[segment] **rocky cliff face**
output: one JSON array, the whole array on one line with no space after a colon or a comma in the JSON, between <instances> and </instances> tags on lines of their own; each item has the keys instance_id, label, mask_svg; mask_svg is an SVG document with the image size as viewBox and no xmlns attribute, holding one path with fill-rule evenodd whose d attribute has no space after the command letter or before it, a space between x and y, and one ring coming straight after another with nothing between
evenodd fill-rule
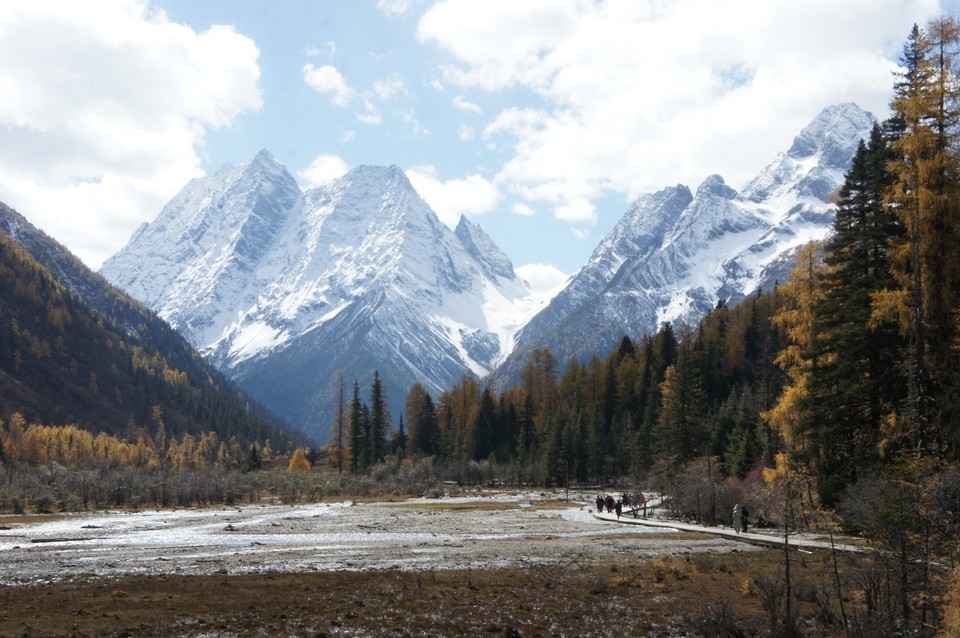
<instances>
[{"instance_id":1,"label":"rocky cliff face","mask_svg":"<svg viewBox=\"0 0 960 638\"><path fill-rule=\"evenodd\" d=\"M525 303L531 291L514 273L511 262L479 227L462 218L455 232L443 225L397 167L358 167L331 185L301 193L292 177L268 152L262 151L241 168L225 167L212 176L192 182L166 206L154 223L139 230L122 251L103 264L102 273L144 301L187 336L206 355L258 399L321 441L329 430L340 374L349 387L356 380L365 387L376 369L390 392L390 406L398 414L410 384L418 380L435 394L468 373L484 376L505 356L515 329L510 309Z\"/></svg>"}]
</instances>

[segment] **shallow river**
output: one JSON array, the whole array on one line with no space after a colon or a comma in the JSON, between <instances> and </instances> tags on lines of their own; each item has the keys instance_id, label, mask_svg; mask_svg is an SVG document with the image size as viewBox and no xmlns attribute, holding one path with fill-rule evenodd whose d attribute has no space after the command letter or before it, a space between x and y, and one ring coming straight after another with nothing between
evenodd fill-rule
<instances>
[{"instance_id":1,"label":"shallow river","mask_svg":"<svg viewBox=\"0 0 960 638\"><path fill-rule=\"evenodd\" d=\"M392 503L329 503L293 506L257 505L213 509L124 512L111 511L49 517L9 517L0 532L0 584L9 585L54 581L94 575L283 572L318 570L381 570L477 569L528 563L628 562L636 557L663 554L728 551L742 545L718 538L691 538L669 529L596 521L589 506L576 503L543 506L549 496L533 493L403 501Z\"/></svg>"}]
</instances>

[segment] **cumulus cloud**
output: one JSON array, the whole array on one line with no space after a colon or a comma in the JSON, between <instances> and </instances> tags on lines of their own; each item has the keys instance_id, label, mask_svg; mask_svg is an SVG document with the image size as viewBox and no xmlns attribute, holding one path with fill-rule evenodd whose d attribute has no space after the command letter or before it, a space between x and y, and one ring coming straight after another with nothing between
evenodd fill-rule
<instances>
[{"instance_id":1,"label":"cumulus cloud","mask_svg":"<svg viewBox=\"0 0 960 638\"><path fill-rule=\"evenodd\" d=\"M482 114L482 109L477 104L473 103L458 95L459 96L454 97L452 101L453 106L458 109L463 110L477 114Z\"/></svg>"},{"instance_id":2,"label":"cumulus cloud","mask_svg":"<svg viewBox=\"0 0 960 638\"><path fill-rule=\"evenodd\" d=\"M207 130L231 125L241 114L261 109L259 52L254 42L228 26L216 25L201 33L174 22L139 0L105 0L95 3L79 3L68 0L39 0L5 6L0 15L0 175L0 198L76 252L89 266L98 267L104 258L120 249L140 222L154 218L161 208L188 180L201 174L200 155Z\"/></svg>"},{"instance_id":3,"label":"cumulus cloud","mask_svg":"<svg viewBox=\"0 0 960 638\"><path fill-rule=\"evenodd\" d=\"M462 213L471 216L483 214L494 210L502 197L494 184L479 174L475 174L464 178L444 181L438 178L436 170L432 165L424 165L405 170L406 174L411 183L423 199L431 206L443 223L451 228L455 228Z\"/></svg>"},{"instance_id":4,"label":"cumulus cloud","mask_svg":"<svg viewBox=\"0 0 960 638\"><path fill-rule=\"evenodd\" d=\"M303 67L304 82L309 86L320 93L329 95L330 102L341 107L347 107L353 99L355 92L348 84L342 74L334 67L330 65L324 65L317 67L309 63Z\"/></svg>"},{"instance_id":5,"label":"cumulus cloud","mask_svg":"<svg viewBox=\"0 0 960 638\"><path fill-rule=\"evenodd\" d=\"M512 210L515 214L526 217L531 217L536 214L535 210L529 206L523 203L516 203L512 206Z\"/></svg>"},{"instance_id":6,"label":"cumulus cloud","mask_svg":"<svg viewBox=\"0 0 960 638\"><path fill-rule=\"evenodd\" d=\"M632 197L680 182L695 186L706 176L719 172L737 188L790 145L794 135L828 104L853 101L883 118L891 93L893 63L912 24L940 15L936 0L857 0L852 2L775 0L759 3L748 0L680 0L673 2L594 0L487 0L438 0L422 15L416 32L422 41L438 45L452 55L456 63L441 68L444 81L457 87L490 91L528 90L540 98L536 107L512 106L497 113L482 134L489 144L512 154L495 179L502 189L551 206L556 217L578 223L595 221L594 200L612 192Z\"/></svg>"},{"instance_id":7,"label":"cumulus cloud","mask_svg":"<svg viewBox=\"0 0 960 638\"><path fill-rule=\"evenodd\" d=\"M327 185L348 172L349 168L348 164L340 157L336 155L318 155L313 160L310 165L306 168L297 172L297 176L300 180L301 184L304 188L310 188Z\"/></svg>"},{"instance_id":8,"label":"cumulus cloud","mask_svg":"<svg viewBox=\"0 0 960 638\"><path fill-rule=\"evenodd\" d=\"M568 279L568 275L564 273L554 266L550 264L536 263L530 263L515 268L515 271L519 277L528 282L533 290L540 293L544 293L552 291L562 284Z\"/></svg>"},{"instance_id":9,"label":"cumulus cloud","mask_svg":"<svg viewBox=\"0 0 960 638\"><path fill-rule=\"evenodd\" d=\"M406 88L402 79L397 76L393 76L389 78L374 83L373 90L381 100L387 100L399 94L406 94Z\"/></svg>"}]
</instances>

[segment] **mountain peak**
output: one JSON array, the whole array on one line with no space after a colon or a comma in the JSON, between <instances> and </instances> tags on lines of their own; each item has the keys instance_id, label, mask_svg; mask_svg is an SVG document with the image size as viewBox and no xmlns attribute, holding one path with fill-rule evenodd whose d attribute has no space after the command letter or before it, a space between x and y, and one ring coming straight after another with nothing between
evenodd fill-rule
<instances>
[{"instance_id":1,"label":"mountain peak","mask_svg":"<svg viewBox=\"0 0 960 638\"><path fill-rule=\"evenodd\" d=\"M855 151L863 131L869 131L875 120L874 116L853 103L842 103L824 108L797 136L787 154L794 159L802 159L821 154L821 164L831 168L845 168Z\"/></svg>"},{"instance_id":2,"label":"mountain peak","mask_svg":"<svg viewBox=\"0 0 960 638\"><path fill-rule=\"evenodd\" d=\"M783 196L788 190L801 197L827 202L830 194L842 180L852 158L861 139L868 137L875 121L873 115L851 102L826 107L796 136L789 151L782 153L743 189L742 194L748 199L758 202L771 197L778 192Z\"/></svg>"},{"instance_id":3,"label":"mountain peak","mask_svg":"<svg viewBox=\"0 0 960 638\"><path fill-rule=\"evenodd\" d=\"M250 164L261 163L270 163L272 164L279 163L271 152L263 146L254 155L249 162Z\"/></svg>"},{"instance_id":4,"label":"mountain peak","mask_svg":"<svg viewBox=\"0 0 960 638\"><path fill-rule=\"evenodd\" d=\"M498 277L506 279L512 279L516 277L511 260L498 247L480 225L470 222L465 215L461 215L460 219L454 233L469 254L480 264L484 274L490 277Z\"/></svg>"},{"instance_id":5,"label":"mountain peak","mask_svg":"<svg viewBox=\"0 0 960 638\"><path fill-rule=\"evenodd\" d=\"M513 271L511 262L481 228L464 219L454 234L417 193L399 166L359 165L330 184L301 192L294 182L275 178L287 171L264 149L244 166L195 182L163 209L162 216L104 265L104 274L156 309L239 383L301 428L328 427L338 373L362 381L377 369L385 385L406 389L415 379L438 393L466 374L485 375L510 347L517 322L510 313L531 292ZM402 394L391 396L392 409L402 410Z\"/></svg>"},{"instance_id":6,"label":"mountain peak","mask_svg":"<svg viewBox=\"0 0 960 638\"><path fill-rule=\"evenodd\" d=\"M726 199L735 199L738 195L737 191L726 184L722 176L715 174L706 178L697 189L697 198L710 195Z\"/></svg>"}]
</instances>

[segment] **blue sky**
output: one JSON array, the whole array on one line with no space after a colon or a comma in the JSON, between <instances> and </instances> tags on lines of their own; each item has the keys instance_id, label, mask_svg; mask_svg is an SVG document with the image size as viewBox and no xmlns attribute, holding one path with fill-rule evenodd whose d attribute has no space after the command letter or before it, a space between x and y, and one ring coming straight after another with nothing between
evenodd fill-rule
<instances>
[{"instance_id":1,"label":"blue sky","mask_svg":"<svg viewBox=\"0 0 960 638\"><path fill-rule=\"evenodd\" d=\"M713 172L738 189L791 143L793 136L827 104L853 101L883 117L889 100L894 64L911 25L957 10L956 3L931 0L727 0L311 0L95 0L14 0L0 14L0 197L95 267L122 247L138 224L150 220L187 181L227 163L242 164L263 146L283 162L304 188L327 182L357 164L397 164L446 223L454 225L461 212L482 225L530 281L543 288L576 271L637 196L680 182L694 188Z\"/></svg>"}]
</instances>

